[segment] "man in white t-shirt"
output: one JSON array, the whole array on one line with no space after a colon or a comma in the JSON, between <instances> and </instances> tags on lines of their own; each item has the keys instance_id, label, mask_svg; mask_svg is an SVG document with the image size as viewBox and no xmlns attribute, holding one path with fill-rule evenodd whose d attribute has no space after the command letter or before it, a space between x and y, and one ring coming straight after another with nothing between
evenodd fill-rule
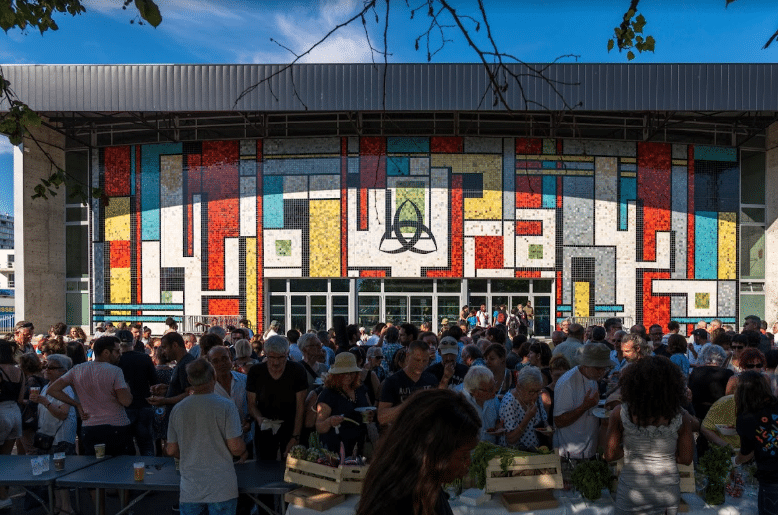
<instances>
[{"instance_id":1,"label":"man in white t-shirt","mask_svg":"<svg viewBox=\"0 0 778 515\"><path fill-rule=\"evenodd\" d=\"M579 365L565 373L557 382L554 394L554 422L557 430L555 436L557 440L560 455L576 459L589 459L597 452L599 421L592 413L592 408L597 407L599 400L598 382L614 365L610 358L610 349L603 343L587 343L579 355Z\"/></svg>"},{"instance_id":2,"label":"man in white t-shirt","mask_svg":"<svg viewBox=\"0 0 778 515\"><path fill-rule=\"evenodd\" d=\"M477 322L478 327L488 327L489 320L489 316L486 310L485 304L482 304L479 310L476 314Z\"/></svg>"}]
</instances>

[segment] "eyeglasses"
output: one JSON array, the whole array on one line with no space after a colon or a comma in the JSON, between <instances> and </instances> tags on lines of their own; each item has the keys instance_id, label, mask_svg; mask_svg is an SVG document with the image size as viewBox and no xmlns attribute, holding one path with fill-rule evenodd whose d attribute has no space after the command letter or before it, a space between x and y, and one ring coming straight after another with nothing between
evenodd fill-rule
<instances>
[{"instance_id":1,"label":"eyeglasses","mask_svg":"<svg viewBox=\"0 0 778 515\"><path fill-rule=\"evenodd\" d=\"M762 368L764 364L760 363L751 363L749 364L745 364L741 365L741 368L746 369Z\"/></svg>"}]
</instances>

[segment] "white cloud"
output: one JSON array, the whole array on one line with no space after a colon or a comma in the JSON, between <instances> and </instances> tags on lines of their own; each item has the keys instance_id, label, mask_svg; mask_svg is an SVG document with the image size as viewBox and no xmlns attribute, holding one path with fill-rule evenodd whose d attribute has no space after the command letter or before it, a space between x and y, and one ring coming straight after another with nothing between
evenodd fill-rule
<instances>
[{"instance_id":1,"label":"white cloud","mask_svg":"<svg viewBox=\"0 0 778 515\"><path fill-rule=\"evenodd\" d=\"M0 134L0 155L7 154L12 154L14 147L6 136Z\"/></svg>"}]
</instances>

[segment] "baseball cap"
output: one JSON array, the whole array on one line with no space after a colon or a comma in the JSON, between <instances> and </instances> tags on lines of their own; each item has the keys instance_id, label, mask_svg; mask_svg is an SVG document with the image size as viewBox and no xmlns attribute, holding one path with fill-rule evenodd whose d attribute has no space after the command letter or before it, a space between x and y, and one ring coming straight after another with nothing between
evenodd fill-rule
<instances>
[{"instance_id":1,"label":"baseball cap","mask_svg":"<svg viewBox=\"0 0 778 515\"><path fill-rule=\"evenodd\" d=\"M447 336L442 338L438 346L438 350L441 355L450 354L458 354L459 350L458 343L454 337Z\"/></svg>"}]
</instances>

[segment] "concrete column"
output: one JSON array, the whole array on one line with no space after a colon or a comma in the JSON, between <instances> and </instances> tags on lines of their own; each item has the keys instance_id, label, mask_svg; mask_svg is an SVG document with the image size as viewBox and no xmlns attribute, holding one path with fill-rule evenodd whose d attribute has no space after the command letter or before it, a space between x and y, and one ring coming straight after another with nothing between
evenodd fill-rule
<instances>
[{"instance_id":1,"label":"concrete column","mask_svg":"<svg viewBox=\"0 0 778 515\"><path fill-rule=\"evenodd\" d=\"M47 333L50 326L57 322L64 322L66 317L65 280L66 276L65 241L65 188L61 186L56 197L32 199L34 188L43 178L47 178L58 168L65 168L65 137L53 130L45 127L31 129L31 137L26 137L14 154L14 196L16 281L15 298L16 321L27 320L35 324L35 334Z\"/></svg>"},{"instance_id":2,"label":"concrete column","mask_svg":"<svg viewBox=\"0 0 778 515\"><path fill-rule=\"evenodd\" d=\"M766 137L766 165L765 196L766 208L765 218L766 225L765 246L765 317L769 324L778 319L778 198L775 194L778 190L778 121L768 127ZM748 256L740 256L741 260Z\"/></svg>"}]
</instances>

